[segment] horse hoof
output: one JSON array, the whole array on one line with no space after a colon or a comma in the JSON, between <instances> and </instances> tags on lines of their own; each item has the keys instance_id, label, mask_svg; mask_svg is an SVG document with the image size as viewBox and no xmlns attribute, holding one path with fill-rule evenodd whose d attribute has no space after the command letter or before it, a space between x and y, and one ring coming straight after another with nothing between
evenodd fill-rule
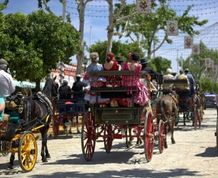
<instances>
[{"instance_id":1,"label":"horse hoof","mask_svg":"<svg viewBox=\"0 0 218 178\"><path fill-rule=\"evenodd\" d=\"M42 158L42 162L48 162L47 158Z\"/></svg>"},{"instance_id":2,"label":"horse hoof","mask_svg":"<svg viewBox=\"0 0 218 178\"><path fill-rule=\"evenodd\" d=\"M173 141L172 140L172 144L175 144L177 142Z\"/></svg>"}]
</instances>

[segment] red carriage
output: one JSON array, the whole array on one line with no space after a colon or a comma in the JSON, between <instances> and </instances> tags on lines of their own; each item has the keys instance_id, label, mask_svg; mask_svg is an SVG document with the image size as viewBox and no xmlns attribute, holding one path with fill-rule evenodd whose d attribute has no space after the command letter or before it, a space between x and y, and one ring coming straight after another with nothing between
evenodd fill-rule
<instances>
[{"instance_id":1,"label":"red carriage","mask_svg":"<svg viewBox=\"0 0 218 178\"><path fill-rule=\"evenodd\" d=\"M135 105L133 101L134 96L137 91L137 87L132 86L126 87L118 84L110 87L105 86L99 87L92 87L90 91L96 95L96 100L95 104L90 105L88 111L85 115L83 119L82 126L82 133L81 138L82 150L84 158L88 161L92 159L95 151L95 145L97 139L102 138L104 142L104 146L107 153L111 151L114 139L119 139L126 138L126 145L128 148L130 142L133 138L137 138L137 142L144 141L144 151L146 160L149 161L152 159L153 152L155 140L159 141L159 148L161 153L163 150L165 137L164 128L164 124L161 119L158 123L157 118L153 117L152 111L148 105L144 106ZM126 71L103 71L94 73L95 77L113 77L117 79L126 76L134 76L134 72ZM108 98L110 102L108 103L100 103L99 100L100 96L102 98ZM127 100L126 104L122 104L121 100L125 98ZM116 98L117 102L116 104L112 104L113 98Z\"/></svg>"}]
</instances>

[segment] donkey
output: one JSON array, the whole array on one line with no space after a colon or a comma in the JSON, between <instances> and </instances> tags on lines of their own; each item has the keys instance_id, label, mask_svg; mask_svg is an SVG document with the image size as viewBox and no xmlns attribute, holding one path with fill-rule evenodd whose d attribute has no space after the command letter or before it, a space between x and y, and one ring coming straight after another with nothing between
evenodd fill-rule
<instances>
[{"instance_id":1,"label":"donkey","mask_svg":"<svg viewBox=\"0 0 218 178\"><path fill-rule=\"evenodd\" d=\"M15 98L16 105L17 104L22 110L20 109L20 126L21 130L25 131L30 130L37 127L38 126L44 125L43 127L39 128L39 132L41 133L42 141L41 154L42 160L43 162L47 162L47 158L51 158L47 147L47 135L52 114L53 110L52 105L48 98L40 92L37 93L31 96L20 96ZM9 168L13 168L15 156L15 153L11 153L9 165ZM13 134L10 134L9 138L7 139L13 138Z\"/></svg>"},{"instance_id":2,"label":"donkey","mask_svg":"<svg viewBox=\"0 0 218 178\"><path fill-rule=\"evenodd\" d=\"M178 117L178 110L177 105L178 101L174 94L168 94L160 97L159 101L157 102L156 109L156 114L160 116L161 116L161 118L165 123L165 133L168 133L168 127L171 133L171 140L172 144L175 144L174 135L174 127L176 120L177 115ZM167 143L165 138L165 146L167 149Z\"/></svg>"}]
</instances>

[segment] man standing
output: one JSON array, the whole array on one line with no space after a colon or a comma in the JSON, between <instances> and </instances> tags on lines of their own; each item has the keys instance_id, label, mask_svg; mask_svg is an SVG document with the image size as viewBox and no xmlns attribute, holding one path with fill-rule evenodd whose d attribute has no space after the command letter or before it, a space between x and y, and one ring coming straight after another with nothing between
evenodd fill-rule
<instances>
[{"instance_id":1,"label":"man standing","mask_svg":"<svg viewBox=\"0 0 218 178\"><path fill-rule=\"evenodd\" d=\"M81 75L79 74L76 75L76 80L73 85L72 89L73 93L73 101L77 102L79 101L83 101L84 99L84 90L83 90L85 86L86 88L87 84L81 81Z\"/></svg>"},{"instance_id":2,"label":"man standing","mask_svg":"<svg viewBox=\"0 0 218 178\"><path fill-rule=\"evenodd\" d=\"M11 95L15 90L15 86L13 85L13 81L12 76L8 73L7 72L8 66L8 62L5 60L1 58L0 61L0 119L1 121L3 117L3 113L5 108L5 98Z\"/></svg>"}]
</instances>

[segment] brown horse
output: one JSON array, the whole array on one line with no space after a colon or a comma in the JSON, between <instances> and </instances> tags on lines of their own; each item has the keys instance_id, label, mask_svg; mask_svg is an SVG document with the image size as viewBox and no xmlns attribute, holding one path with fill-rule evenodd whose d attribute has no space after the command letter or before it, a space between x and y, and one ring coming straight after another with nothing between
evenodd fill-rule
<instances>
[{"instance_id":1,"label":"brown horse","mask_svg":"<svg viewBox=\"0 0 218 178\"><path fill-rule=\"evenodd\" d=\"M174 128L176 120L176 118L178 115L178 110L177 105L178 101L176 95L171 94L168 94L161 96L158 102L157 101L156 109L156 113L159 119L162 119L165 123L165 132L166 134L169 130L171 133L171 140L172 144L175 144L174 135ZM167 143L165 138L165 146L167 149Z\"/></svg>"}]
</instances>

